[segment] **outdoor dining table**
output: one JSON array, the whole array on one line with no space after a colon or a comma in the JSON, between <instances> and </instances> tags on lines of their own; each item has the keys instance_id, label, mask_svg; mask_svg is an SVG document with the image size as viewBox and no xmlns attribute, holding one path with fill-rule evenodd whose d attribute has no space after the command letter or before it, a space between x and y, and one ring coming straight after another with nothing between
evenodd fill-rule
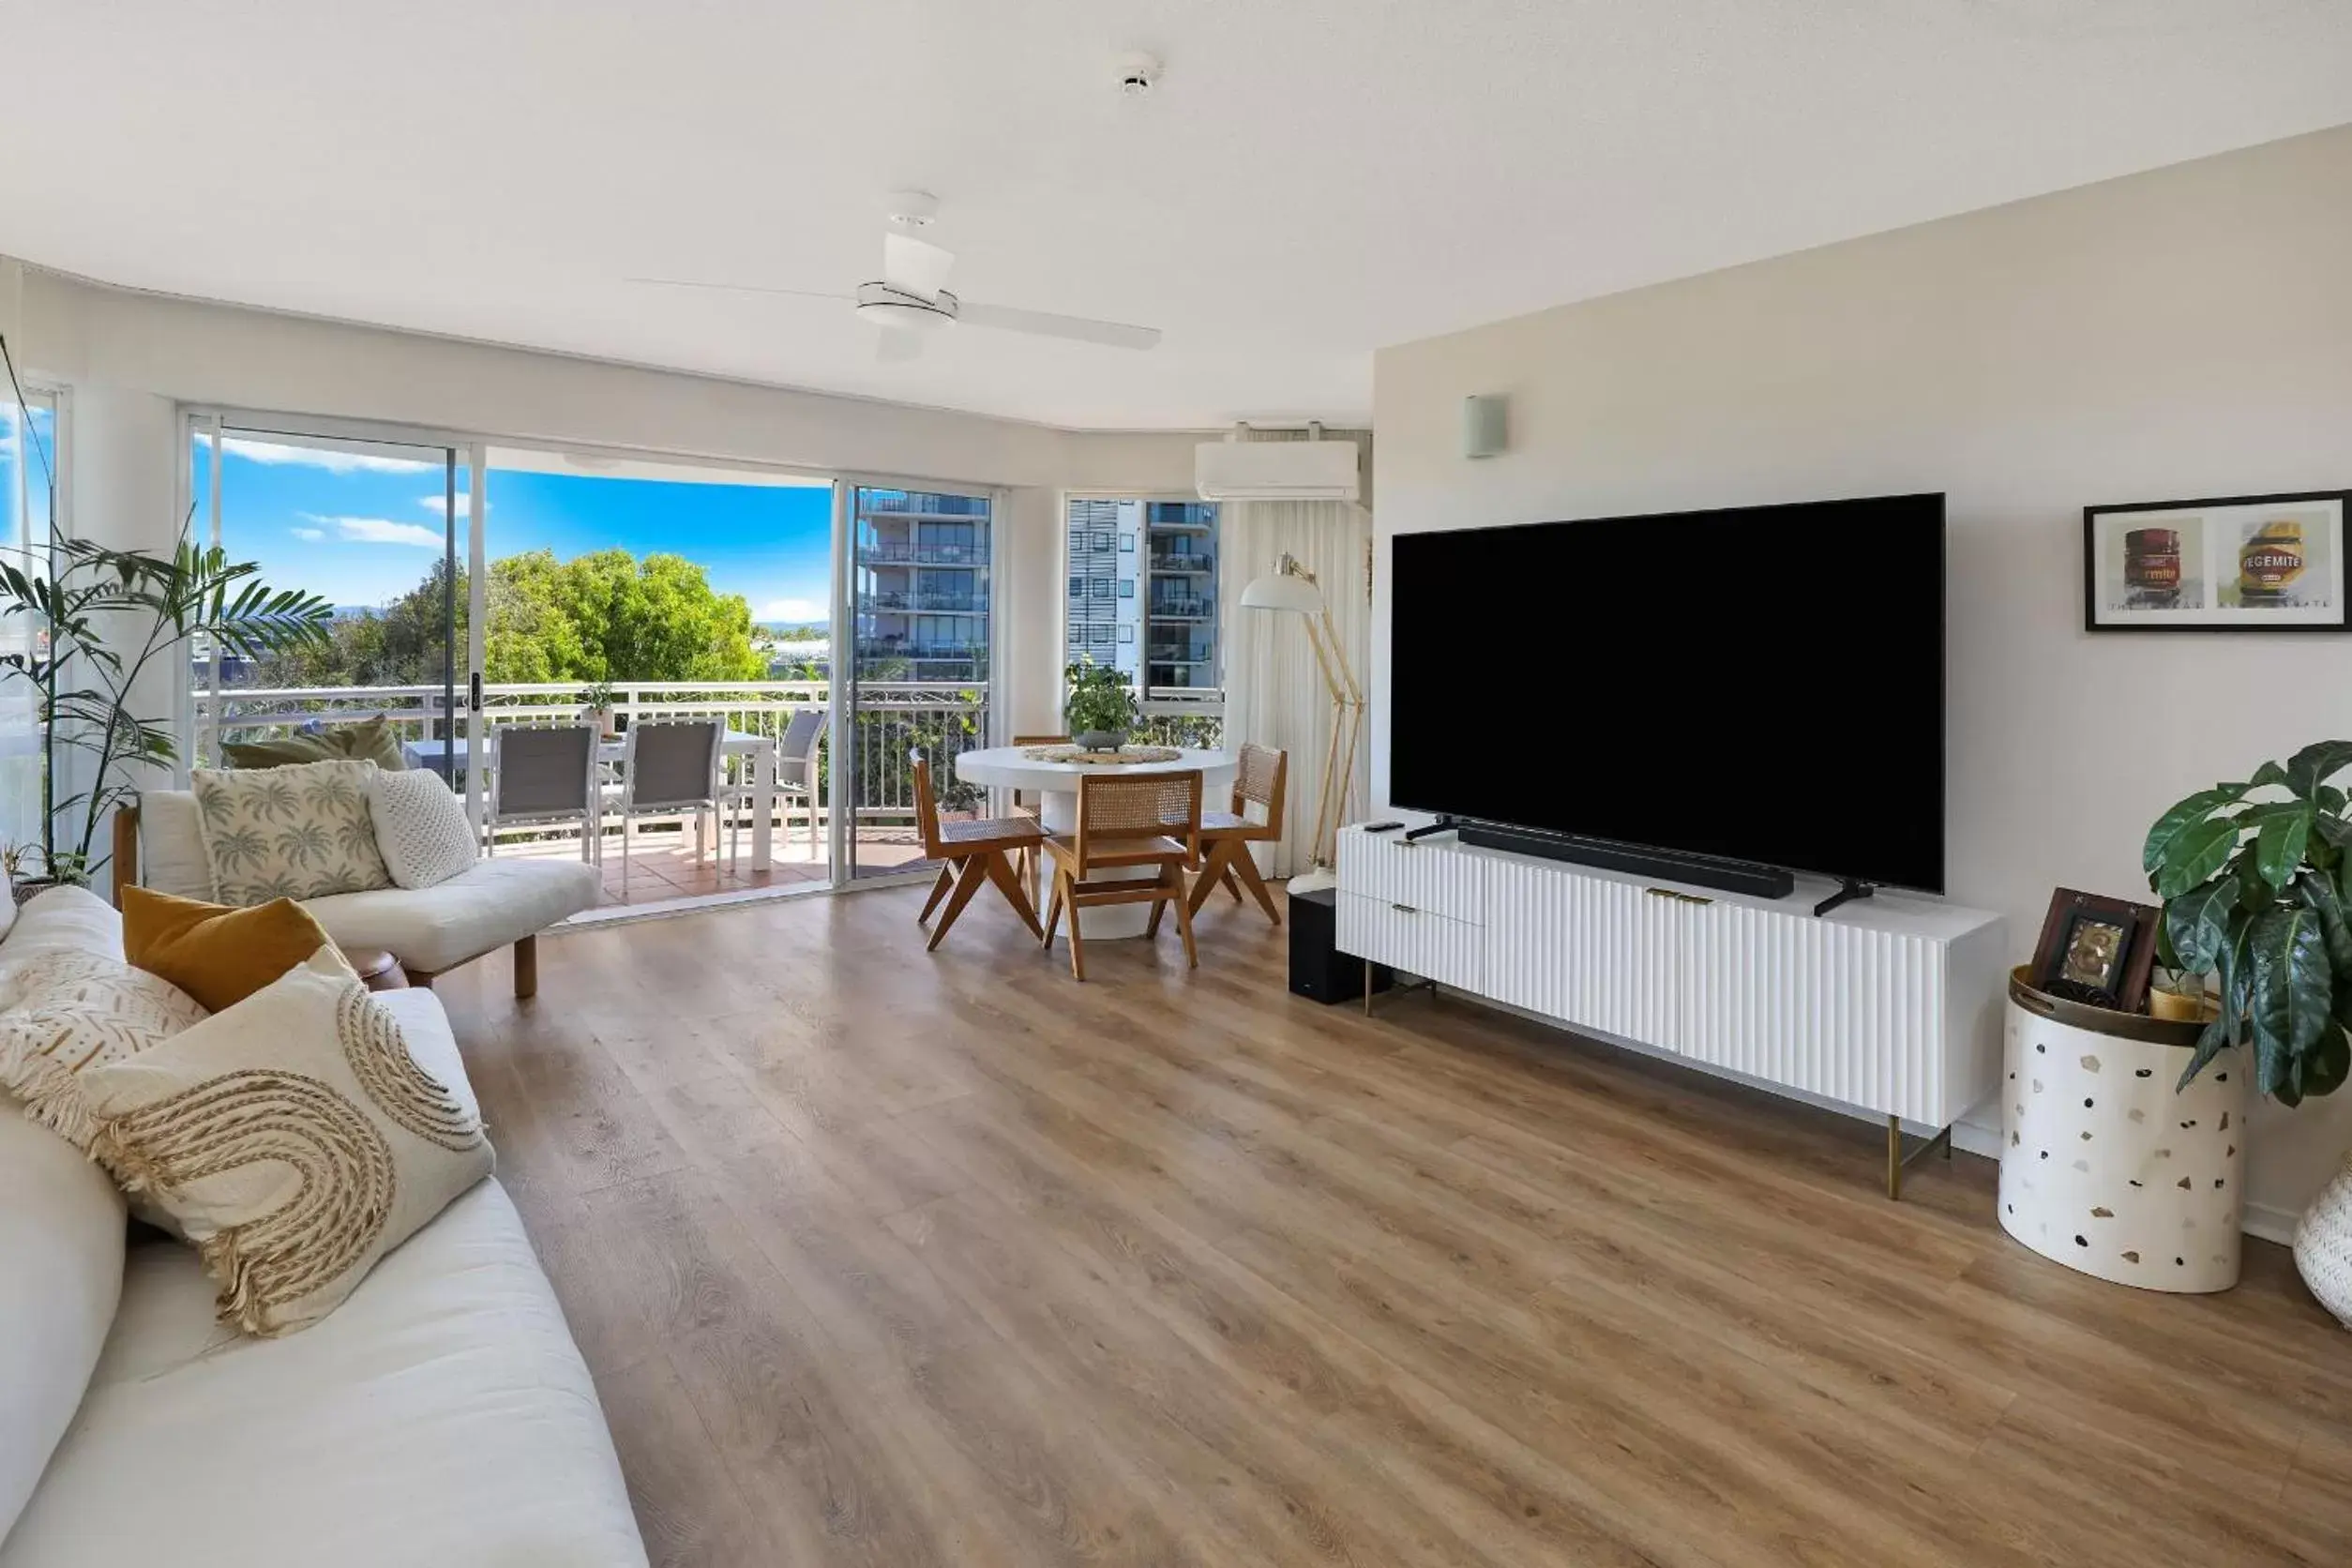
<instances>
[{"instance_id":1,"label":"outdoor dining table","mask_svg":"<svg viewBox=\"0 0 2352 1568\"><path fill-rule=\"evenodd\" d=\"M748 756L753 760L751 866L756 871L773 868L773 819L776 773L776 743L775 737L728 730L722 737L721 749L725 756ZM415 739L402 742L402 757L411 768L429 768L449 780L453 764L460 771L470 765L468 741L460 736L453 743L440 739ZM626 738L600 740L596 751L599 761L616 766L626 759Z\"/></svg>"}]
</instances>

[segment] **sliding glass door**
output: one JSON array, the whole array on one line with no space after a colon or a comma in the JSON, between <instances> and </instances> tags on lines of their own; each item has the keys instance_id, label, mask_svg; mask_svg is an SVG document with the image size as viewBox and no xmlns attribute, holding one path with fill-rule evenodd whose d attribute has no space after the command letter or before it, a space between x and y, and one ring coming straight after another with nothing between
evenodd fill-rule
<instances>
[{"instance_id":1,"label":"sliding glass door","mask_svg":"<svg viewBox=\"0 0 2352 1568\"><path fill-rule=\"evenodd\" d=\"M852 761L851 811L837 813L840 862L852 879L919 869L924 856L915 822L911 752L926 756L942 813L971 814L984 796L956 777L953 760L961 751L988 745L994 651L992 599L995 498L987 494L867 483L845 486L844 615L836 648L846 642L849 696L835 754Z\"/></svg>"},{"instance_id":2,"label":"sliding glass door","mask_svg":"<svg viewBox=\"0 0 2352 1568\"><path fill-rule=\"evenodd\" d=\"M383 716L409 764L441 771L478 812L476 670L479 581L474 570L479 523L473 504L479 453L470 446L388 441L198 415L190 430L189 507L197 539L221 546L233 561L255 563L270 587L316 593L336 608L326 646L253 660L204 645L191 649L191 758L196 765L221 766L227 745L279 739L335 723Z\"/></svg>"}]
</instances>

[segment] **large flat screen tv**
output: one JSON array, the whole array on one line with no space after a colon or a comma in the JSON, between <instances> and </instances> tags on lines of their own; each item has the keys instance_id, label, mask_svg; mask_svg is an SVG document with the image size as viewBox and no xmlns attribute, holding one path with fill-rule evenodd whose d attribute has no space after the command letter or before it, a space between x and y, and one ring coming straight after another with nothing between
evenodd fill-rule
<instances>
[{"instance_id":1,"label":"large flat screen tv","mask_svg":"<svg viewBox=\"0 0 2352 1568\"><path fill-rule=\"evenodd\" d=\"M1512 827L1935 892L1944 889L1944 497L1915 495L1408 534L1394 538L1389 705L1390 801L1396 807Z\"/></svg>"}]
</instances>

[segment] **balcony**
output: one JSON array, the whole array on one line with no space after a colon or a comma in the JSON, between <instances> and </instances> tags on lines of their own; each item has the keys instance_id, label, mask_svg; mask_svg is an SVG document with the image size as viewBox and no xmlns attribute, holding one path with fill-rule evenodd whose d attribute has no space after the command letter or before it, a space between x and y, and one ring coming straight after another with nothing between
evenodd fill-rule
<instances>
[{"instance_id":1,"label":"balcony","mask_svg":"<svg viewBox=\"0 0 2352 1568\"><path fill-rule=\"evenodd\" d=\"M1215 619L1216 610L1214 602L1205 598L1167 598L1153 600L1149 607L1149 618L1154 621L1207 622Z\"/></svg>"},{"instance_id":2,"label":"balcony","mask_svg":"<svg viewBox=\"0 0 2352 1568\"><path fill-rule=\"evenodd\" d=\"M986 613L990 606L985 596L896 590L882 590L859 595L859 609L866 611L914 611L976 614Z\"/></svg>"},{"instance_id":3,"label":"balcony","mask_svg":"<svg viewBox=\"0 0 2352 1568\"><path fill-rule=\"evenodd\" d=\"M979 568L989 565L989 548L985 544L920 543L901 540L884 540L861 543L856 555L859 565L937 565Z\"/></svg>"},{"instance_id":4,"label":"balcony","mask_svg":"<svg viewBox=\"0 0 2352 1568\"><path fill-rule=\"evenodd\" d=\"M985 694L939 680L860 680L857 709L850 731L854 752L853 861L862 874L918 868L923 855L914 825L910 748L920 745L932 759L935 776L951 782L942 805L952 810L978 804L952 789L952 758L986 741L988 715ZM605 826L603 908L637 907L825 883L833 877L826 846L834 812L830 737L817 748L817 801L779 792L772 819L774 865L764 872L750 867L750 812L736 813L743 851L739 870L723 860L724 829L709 853L696 854L691 821L653 819L637 826L626 893L623 892L618 826ZM284 733L304 724L384 716L401 741L436 741L449 732L443 688L435 685L223 690L217 707L210 690L194 691L199 765L212 765L218 737L242 741ZM716 717L731 731L780 738L794 713L831 701L830 683L820 681L615 685L615 713L624 725L642 719ZM482 718L486 734L510 724L580 721L584 687L565 684L485 686ZM581 848L578 828L507 828L497 835L494 853L579 858ZM971 663L974 650L958 645L951 656ZM929 649L900 656L924 658Z\"/></svg>"}]
</instances>

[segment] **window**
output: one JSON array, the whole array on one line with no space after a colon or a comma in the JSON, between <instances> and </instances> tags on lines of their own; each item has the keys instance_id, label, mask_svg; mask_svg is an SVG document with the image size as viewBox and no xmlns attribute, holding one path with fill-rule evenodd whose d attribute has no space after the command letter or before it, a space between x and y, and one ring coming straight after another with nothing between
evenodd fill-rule
<instances>
[{"instance_id":1,"label":"window","mask_svg":"<svg viewBox=\"0 0 2352 1568\"><path fill-rule=\"evenodd\" d=\"M1108 532L1097 532L1093 536L1093 547L1095 550L1107 552L1112 549L1112 535Z\"/></svg>"},{"instance_id":2,"label":"window","mask_svg":"<svg viewBox=\"0 0 2352 1568\"><path fill-rule=\"evenodd\" d=\"M1136 536L1131 533L1123 533L1120 536L1119 550L1123 553L1134 553L1136 546Z\"/></svg>"},{"instance_id":3,"label":"window","mask_svg":"<svg viewBox=\"0 0 2352 1568\"><path fill-rule=\"evenodd\" d=\"M48 576L47 546L52 536L53 477L58 460L55 400L49 394L27 388L21 406L14 387L0 377L0 560L29 573ZM45 750L34 687L28 680L0 678L0 839L14 845L41 843L42 763ZM44 639L28 616L0 617L0 654L29 655Z\"/></svg>"},{"instance_id":4,"label":"window","mask_svg":"<svg viewBox=\"0 0 2352 1568\"><path fill-rule=\"evenodd\" d=\"M1073 574L1068 580L1068 594L1073 598L1082 597L1086 591L1086 577L1082 574Z\"/></svg>"},{"instance_id":5,"label":"window","mask_svg":"<svg viewBox=\"0 0 2352 1568\"><path fill-rule=\"evenodd\" d=\"M1135 640L1135 627L1131 625L1123 625L1118 627L1118 641L1122 643L1132 643Z\"/></svg>"},{"instance_id":6,"label":"window","mask_svg":"<svg viewBox=\"0 0 2352 1568\"><path fill-rule=\"evenodd\" d=\"M1114 580L1108 576L1098 576L1092 579L1090 586L1092 597L1096 600L1107 601L1115 598Z\"/></svg>"},{"instance_id":7,"label":"window","mask_svg":"<svg viewBox=\"0 0 2352 1568\"><path fill-rule=\"evenodd\" d=\"M1135 582L1133 579L1122 579L1119 582L1118 596L1123 599L1131 599L1135 597Z\"/></svg>"}]
</instances>

